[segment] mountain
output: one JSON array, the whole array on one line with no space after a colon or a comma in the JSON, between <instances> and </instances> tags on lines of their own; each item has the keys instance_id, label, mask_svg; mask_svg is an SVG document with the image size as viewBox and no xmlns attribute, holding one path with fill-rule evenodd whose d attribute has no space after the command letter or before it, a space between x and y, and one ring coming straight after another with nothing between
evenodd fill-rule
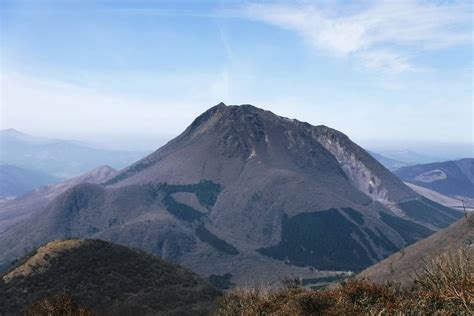
<instances>
[{"instance_id":1,"label":"mountain","mask_svg":"<svg viewBox=\"0 0 474 316\"><path fill-rule=\"evenodd\" d=\"M407 149L401 150L386 149L378 148L373 150L379 154L386 158L402 162L408 165L420 164L427 163L436 162L446 160L437 155L425 154L419 153L419 152Z\"/></svg>"},{"instance_id":2,"label":"mountain","mask_svg":"<svg viewBox=\"0 0 474 316\"><path fill-rule=\"evenodd\" d=\"M442 194L433 190L407 182L404 183L416 192L425 197L429 199L445 206L463 211L474 211L474 204L472 199L456 197L456 198Z\"/></svg>"},{"instance_id":3,"label":"mountain","mask_svg":"<svg viewBox=\"0 0 474 316\"><path fill-rule=\"evenodd\" d=\"M37 300L56 294L69 293L78 303L91 309L99 315L164 315L206 315L220 292L193 273L175 265L143 252L100 240L65 240L48 243L20 261L0 279L0 315L20 315L23 309Z\"/></svg>"},{"instance_id":4,"label":"mountain","mask_svg":"<svg viewBox=\"0 0 474 316\"><path fill-rule=\"evenodd\" d=\"M462 213L440 205L418 195L344 134L325 126L318 126L282 117L250 105L230 106L221 103L202 114L180 135L153 153L124 169L102 185L80 184L67 190L29 218L0 234L0 264L6 265L41 243L60 238L97 238L135 247L181 264L205 277L224 278L235 285L251 282L278 282L283 276L296 275L310 279L332 276L350 270L358 271L454 222Z\"/></svg>"},{"instance_id":5,"label":"mountain","mask_svg":"<svg viewBox=\"0 0 474 316\"><path fill-rule=\"evenodd\" d=\"M427 259L461 249L466 249L469 257L474 258L474 213L470 212L465 219L464 217L448 227L408 247L402 251L394 254L388 258L370 267L361 273L360 276L368 278L373 281L381 283L388 281L394 281L404 283L408 283L414 280L416 273L421 273L423 259Z\"/></svg>"},{"instance_id":6,"label":"mountain","mask_svg":"<svg viewBox=\"0 0 474 316\"><path fill-rule=\"evenodd\" d=\"M119 169L124 167L142 157L146 152L134 151L119 151L100 149L91 147L79 142L55 139L41 138L28 135L14 129L0 130L0 163L15 165L24 168L37 170L62 178L69 178L77 176L98 166L107 164Z\"/></svg>"},{"instance_id":7,"label":"mountain","mask_svg":"<svg viewBox=\"0 0 474 316\"><path fill-rule=\"evenodd\" d=\"M468 206L474 207L474 158L468 158L459 160L425 164L400 168L394 172L400 178L405 181L440 193L460 200L464 200Z\"/></svg>"},{"instance_id":8,"label":"mountain","mask_svg":"<svg viewBox=\"0 0 474 316\"><path fill-rule=\"evenodd\" d=\"M101 166L80 176L58 183L40 187L32 191L25 195L12 199L0 201L0 232L2 232L29 216L35 212L40 210L56 197L67 190L81 183L91 183L100 184L110 179L118 173L117 171L109 166Z\"/></svg>"},{"instance_id":9,"label":"mountain","mask_svg":"<svg viewBox=\"0 0 474 316\"><path fill-rule=\"evenodd\" d=\"M0 164L0 176L1 180L0 185L0 198L9 198L22 195L38 187L54 183L59 182L63 179L49 175L43 172L22 168L12 165Z\"/></svg>"},{"instance_id":10,"label":"mountain","mask_svg":"<svg viewBox=\"0 0 474 316\"><path fill-rule=\"evenodd\" d=\"M402 167L410 165L408 164L410 163L403 162L395 159L389 158L380 154L370 151L367 152L388 169L391 171L393 171Z\"/></svg>"}]
</instances>

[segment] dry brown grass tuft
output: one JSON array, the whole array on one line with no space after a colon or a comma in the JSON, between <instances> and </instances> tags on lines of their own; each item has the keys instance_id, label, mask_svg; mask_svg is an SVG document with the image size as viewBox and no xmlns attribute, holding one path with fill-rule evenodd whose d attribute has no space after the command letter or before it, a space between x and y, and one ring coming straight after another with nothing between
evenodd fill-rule
<instances>
[{"instance_id":1,"label":"dry brown grass tuft","mask_svg":"<svg viewBox=\"0 0 474 316\"><path fill-rule=\"evenodd\" d=\"M215 310L213 315L414 315L424 315L428 314L445 315L472 315L474 303L474 294L472 250L463 249L458 252L443 255L423 263L423 271L411 288L404 288L396 284L377 284L364 279L355 279L344 282L336 287L317 291L289 286L276 290L271 290L264 288L257 288L237 289L226 294L218 300Z\"/></svg>"},{"instance_id":2,"label":"dry brown grass tuft","mask_svg":"<svg viewBox=\"0 0 474 316\"><path fill-rule=\"evenodd\" d=\"M65 294L59 294L44 298L30 305L26 310L24 314L26 316L95 316L96 314L91 310L86 307L80 305L75 302L71 295Z\"/></svg>"},{"instance_id":3,"label":"dry brown grass tuft","mask_svg":"<svg viewBox=\"0 0 474 316\"><path fill-rule=\"evenodd\" d=\"M438 303L442 302L444 306L451 308L458 307L462 307L464 312L471 315L474 314L474 276L473 249L464 248L452 253L440 255L430 260L423 259L422 268L422 272L417 274L415 284L423 294L430 296L431 300Z\"/></svg>"}]
</instances>

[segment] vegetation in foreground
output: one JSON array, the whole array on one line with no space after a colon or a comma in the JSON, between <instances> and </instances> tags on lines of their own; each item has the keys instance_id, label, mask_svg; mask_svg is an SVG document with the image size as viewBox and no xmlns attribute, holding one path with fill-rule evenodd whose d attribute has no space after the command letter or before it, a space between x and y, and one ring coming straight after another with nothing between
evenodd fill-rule
<instances>
[{"instance_id":1,"label":"vegetation in foreground","mask_svg":"<svg viewBox=\"0 0 474 316\"><path fill-rule=\"evenodd\" d=\"M410 287L402 287L396 284L377 284L364 279L355 279L344 282L338 286L317 291L301 288L297 282L290 282L285 288L274 290L259 288L237 289L218 299L213 315L366 315L472 315L474 311L474 290L473 249L464 249L457 252L440 256L428 261L423 262L423 272L419 274Z\"/></svg>"},{"instance_id":2,"label":"vegetation in foreground","mask_svg":"<svg viewBox=\"0 0 474 316\"><path fill-rule=\"evenodd\" d=\"M423 262L422 271L409 287L403 287L397 284L377 284L364 279L355 279L344 282L334 287L318 290L303 289L296 280L287 282L284 288L273 290L263 287L235 289L218 298L211 314L215 316L222 315L401 315L472 315L474 311L474 280L473 257L474 249L471 247L437 257ZM96 314L87 307L76 305L68 295L57 295L40 300L30 306L27 310L26 315L66 315L87 316Z\"/></svg>"},{"instance_id":3,"label":"vegetation in foreground","mask_svg":"<svg viewBox=\"0 0 474 316\"><path fill-rule=\"evenodd\" d=\"M88 308L80 305L74 300L72 296L64 293L50 296L37 301L29 306L24 313L25 316L40 316L44 315L53 316L62 316L66 315L75 316L94 316L97 314Z\"/></svg>"},{"instance_id":4,"label":"vegetation in foreground","mask_svg":"<svg viewBox=\"0 0 474 316\"><path fill-rule=\"evenodd\" d=\"M0 278L0 315L5 316L25 314L30 315L83 315L154 315L158 314L175 315L209 315L220 292L203 279L181 267L141 251L100 240L67 240L65 241L53 241L41 247L33 254L17 264L7 273Z\"/></svg>"}]
</instances>

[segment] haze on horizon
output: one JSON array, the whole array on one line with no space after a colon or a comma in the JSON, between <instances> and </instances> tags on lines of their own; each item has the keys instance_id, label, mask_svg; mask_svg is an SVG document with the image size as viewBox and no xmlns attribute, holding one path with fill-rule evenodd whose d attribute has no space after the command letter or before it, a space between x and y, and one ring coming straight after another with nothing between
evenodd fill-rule
<instances>
[{"instance_id":1,"label":"haze on horizon","mask_svg":"<svg viewBox=\"0 0 474 316\"><path fill-rule=\"evenodd\" d=\"M472 53L472 7L469 1L358 1L348 4L343 1L298 1L293 3L273 1L160 1L152 4L148 1L46 1L3 0L0 8L1 22L1 128L14 128L37 136L60 137L102 142L113 142L129 147L140 139L151 148L155 141L160 145L183 130L197 115L221 101L227 104L252 104L280 115L305 121L315 125L323 124L344 132L357 142L374 146L395 146L408 143L453 144L474 148L473 76Z\"/></svg>"}]
</instances>

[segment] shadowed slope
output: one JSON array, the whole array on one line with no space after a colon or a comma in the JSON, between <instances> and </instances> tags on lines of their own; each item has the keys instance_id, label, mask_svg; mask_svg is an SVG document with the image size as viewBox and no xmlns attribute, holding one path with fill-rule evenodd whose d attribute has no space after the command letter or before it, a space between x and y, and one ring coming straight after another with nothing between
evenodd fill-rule
<instances>
[{"instance_id":1,"label":"shadowed slope","mask_svg":"<svg viewBox=\"0 0 474 316\"><path fill-rule=\"evenodd\" d=\"M55 241L41 247L33 254L23 260L1 278L0 286L0 313L7 315L19 314L22 309L33 302L46 296L64 293L70 293L78 303L92 309L100 315L127 314L168 314L193 315L206 313L219 293L215 288L192 273L182 268L140 251L98 240L68 240L64 241Z\"/></svg>"}]
</instances>

